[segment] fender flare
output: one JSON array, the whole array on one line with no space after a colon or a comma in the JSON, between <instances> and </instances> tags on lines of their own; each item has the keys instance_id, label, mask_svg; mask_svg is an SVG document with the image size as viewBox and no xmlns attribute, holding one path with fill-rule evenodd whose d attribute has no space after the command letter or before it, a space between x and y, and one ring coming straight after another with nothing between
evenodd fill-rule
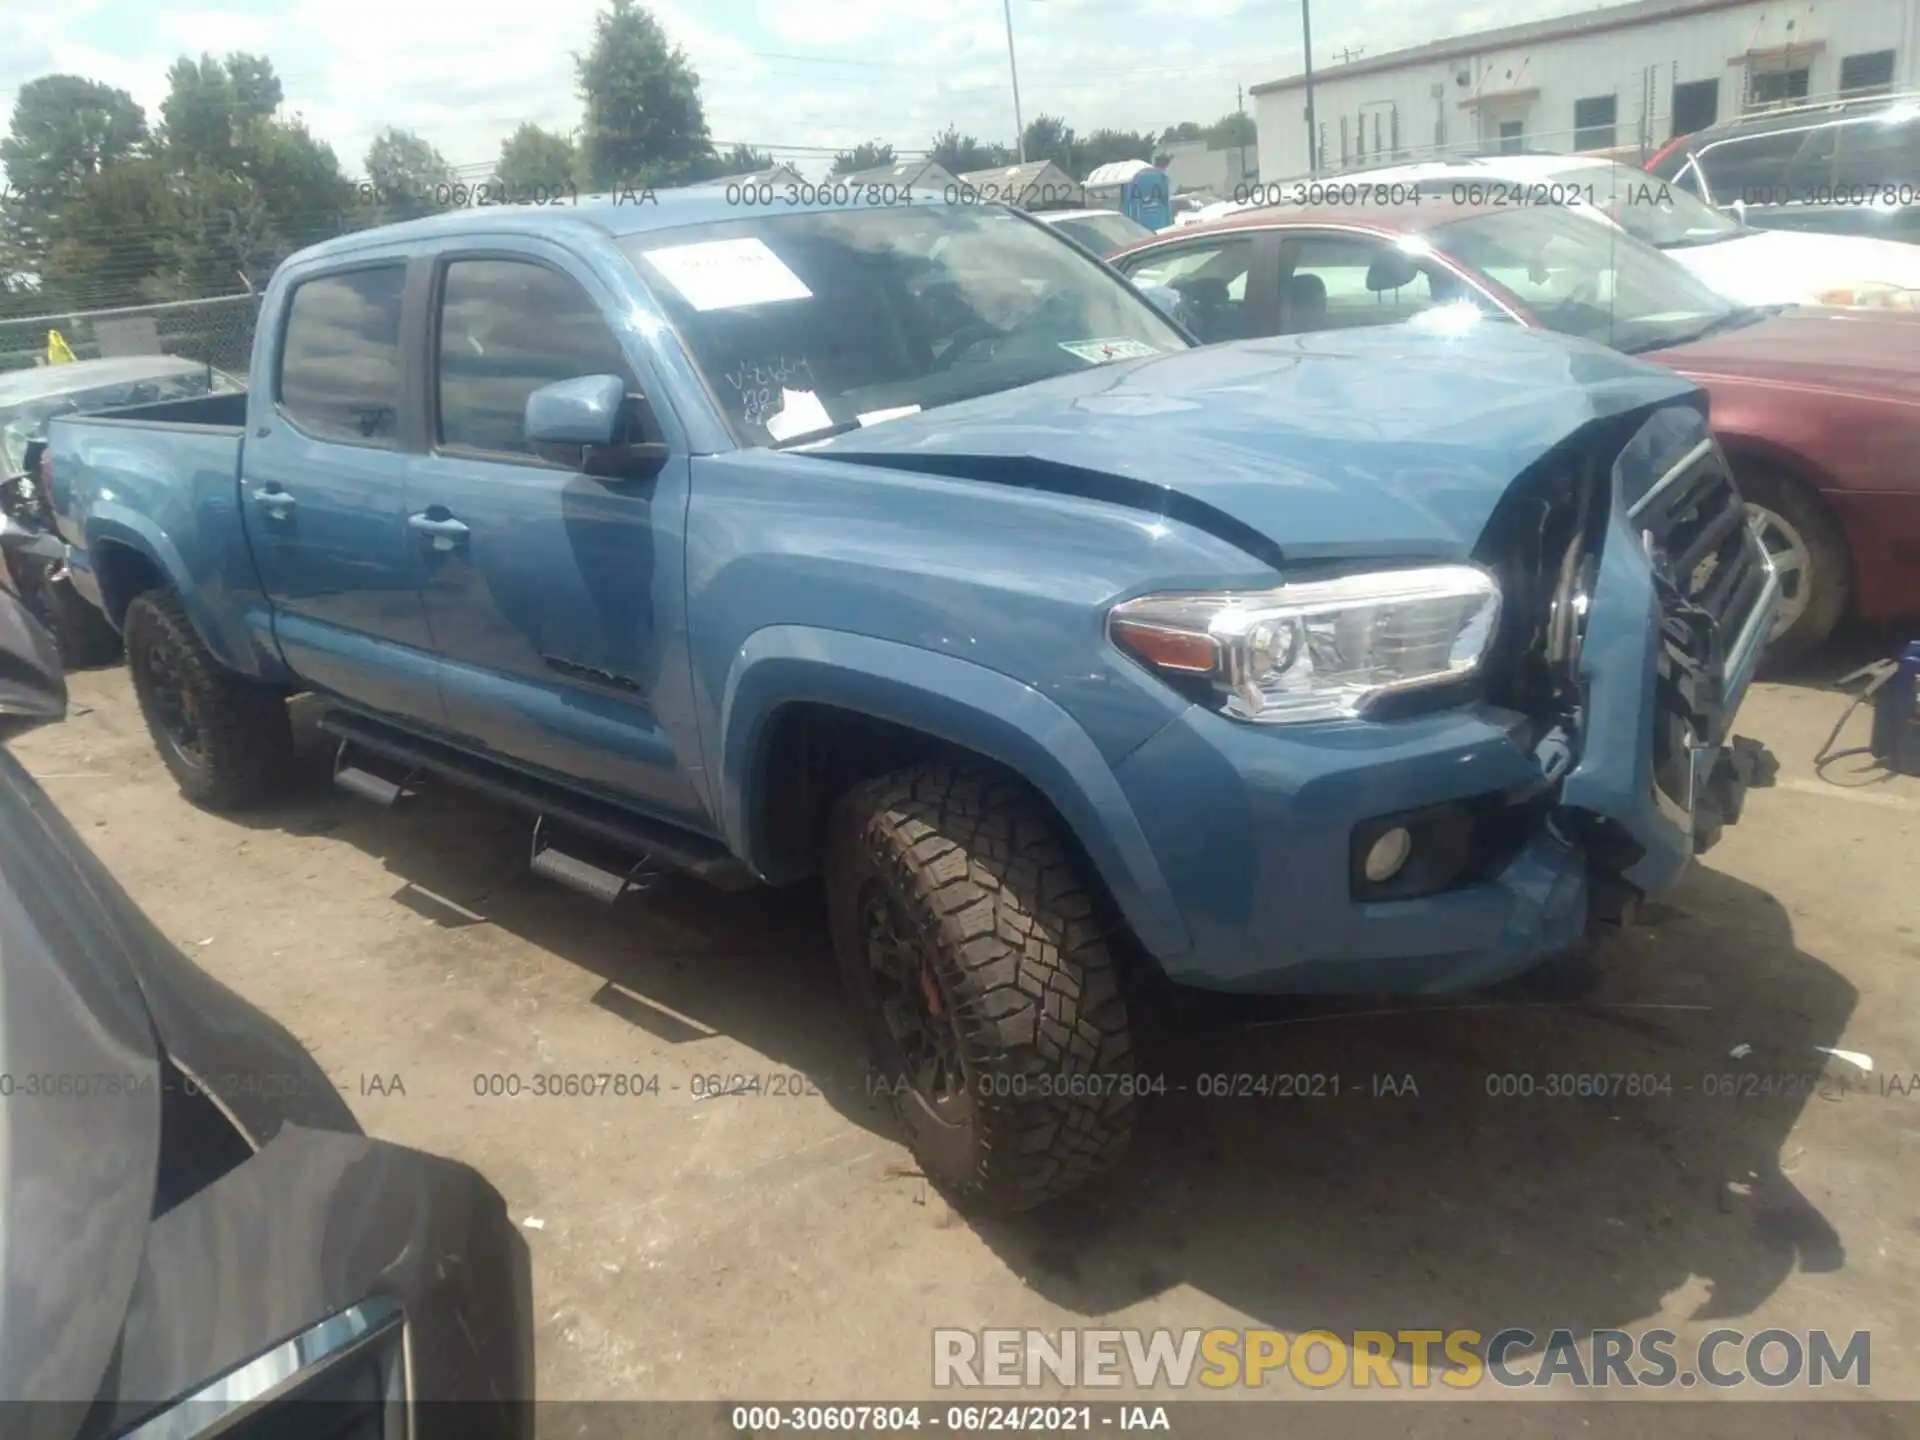
<instances>
[{"instance_id":1,"label":"fender flare","mask_svg":"<svg viewBox=\"0 0 1920 1440\"><path fill-rule=\"evenodd\" d=\"M895 642L807 626L775 625L755 631L735 654L725 682L718 720L718 810L729 847L759 870L766 841L757 817L759 779L772 722L786 704L810 702L831 705L900 724L974 751L1021 775L1051 802L1091 860L1139 941L1157 958L1175 957L1191 948L1190 937L1151 846L1110 766L1084 730L1067 712L1021 681L966 660Z\"/></svg>"},{"instance_id":2,"label":"fender flare","mask_svg":"<svg viewBox=\"0 0 1920 1440\"><path fill-rule=\"evenodd\" d=\"M176 546L149 518L122 507L107 506L96 509L85 521L85 560L105 611L114 601L127 602L131 596L109 596L96 564L103 546L120 546L146 557L179 597L195 630L216 660L223 666L243 675L256 676L262 672L253 647L241 626L222 625L215 606L211 605Z\"/></svg>"}]
</instances>

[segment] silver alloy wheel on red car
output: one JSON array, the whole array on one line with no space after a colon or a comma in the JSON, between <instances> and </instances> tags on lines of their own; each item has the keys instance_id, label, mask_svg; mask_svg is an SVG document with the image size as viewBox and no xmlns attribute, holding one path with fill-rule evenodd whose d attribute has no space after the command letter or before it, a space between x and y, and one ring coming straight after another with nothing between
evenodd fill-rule
<instances>
[{"instance_id":1,"label":"silver alloy wheel on red car","mask_svg":"<svg viewBox=\"0 0 1920 1440\"><path fill-rule=\"evenodd\" d=\"M1750 501L1746 507L1751 520L1773 562L1780 584L1779 606L1769 639L1775 639L1786 632L1805 612L1810 602L1813 586L1818 580L1809 546L1797 528L1779 513Z\"/></svg>"}]
</instances>

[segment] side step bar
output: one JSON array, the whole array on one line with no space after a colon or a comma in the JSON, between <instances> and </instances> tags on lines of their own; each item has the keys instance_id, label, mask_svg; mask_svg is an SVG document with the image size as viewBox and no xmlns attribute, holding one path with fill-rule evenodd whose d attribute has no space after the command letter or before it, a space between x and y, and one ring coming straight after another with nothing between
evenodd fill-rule
<instances>
[{"instance_id":1,"label":"side step bar","mask_svg":"<svg viewBox=\"0 0 1920 1440\"><path fill-rule=\"evenodd\" d=\"M418 779L418 771L410 768L400 780L393 780L365 766L349 763L349 754L352 742L342 738L335 757L332 777L335 784L364 799L384 807L389 807L417 793L414 782Z\"/></svg>"},{"instance_id":2,"label":"side step bar","mask_svg":"<svg viewBox=\"0 0 1920 1440\"><path fill-rule=\"evenodd\" d=\"M619 894L649 883L666 869L684 872L724 890L756 889L758 882L748 869L718 842L548 781L392 727L350 711L332 709L321 717L318 728L339 740L408 770L410 779L397 788L404 792L417 776L432 775L541 817L534 841L535 856L555 854L551 846L541 847L546 827L556 825L640 861L627 875L583 861L620 884ZM578 857L565 853L536 867L537 872L562 880L559 870L578 871L564 862ZM357 785L342 781L346 787L365 794ZM582 885L584 893L599 893Z\"/></svg>"}]
</instances>

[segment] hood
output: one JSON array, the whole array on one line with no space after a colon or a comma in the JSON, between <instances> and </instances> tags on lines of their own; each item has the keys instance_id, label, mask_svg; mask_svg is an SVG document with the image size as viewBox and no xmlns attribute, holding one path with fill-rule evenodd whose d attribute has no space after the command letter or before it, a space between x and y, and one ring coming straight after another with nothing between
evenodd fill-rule
<instances>
[{"instance_id":1,"label":"hood","mask_svg":"<svg viewBox=\"0 0 1920 1440\"><path fill-rule=\"evenodd\" d=\"M1871 397L1920 401L1920 315L1802 308L1790 310L1746 326L1648 356L1695 379L1731 378L1778 382Z\"/></svg>"},{"instance_id":2,"label":"hood","mask_svg":"<svg viewBox=\"0 0 1920 1440\"><path fill-rule=\"evenodd\" d=\"M874 425L808 449L816 457L1088 495L1188 521L1272 563L1348 556L1461 557L1471 550L1500 499L1520 473L1584 425L1699 394L1695 387L1669 372L1589 344L1493 323L1450 336L1408 325L1255 340L1106 365Z\"/></svg>"},{"instance_id":3,"label":"hood","mask_svg":"<svg viewBox=\"0 0 1920 1440\"><path fill-rule=\"evenodd\" d=\"M1734 238L1701 245L1678 247L1665 252L1716 291L1745 305L1814 304L1821 294L1844 288L1885 285L1920 291L1920 245L1874 238L1778 230L1755 230Z\"/></svg>"}]
</instances>

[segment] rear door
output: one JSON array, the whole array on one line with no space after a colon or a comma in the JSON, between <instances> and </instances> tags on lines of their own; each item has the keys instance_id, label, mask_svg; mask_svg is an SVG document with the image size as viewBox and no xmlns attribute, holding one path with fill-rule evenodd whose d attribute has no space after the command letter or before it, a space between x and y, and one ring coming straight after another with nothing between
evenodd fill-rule
<instances>
[{"instance_id":1,"label":"rear door","mask_svg":"<svg viewBox=\"0 0 1920 1440\"><path fill-rule=\"evenodd\" d=\"M415 462L411 541L427 574L424 592L434 643L443 658L449 720L463 742L514 764L604 790L681 823L705 829L705 805L693 786L699 757L678 754L660 719L667 654L680 646L688 457L677 453L661 473L646 479L605 479L535 456L523 433L526 399L544 384L612 373L643 394L642 378L606 317L622 303L591 271L558 246L527 237L476 248L448 247L436 257L426 349L427 452Z\"/></svg>"},{"instance_id":2,"label":"rear door","mask_svg":"<svg viewBox=\"0 0 1920 1440\"><path fill-rule=\"evenodd\" d=\"M418 448L418 378L402 347L408 261L393 257L299 276L272 322L271 373L255 379L268 393L254 397L243 453L241 495L248 539L275 616L276 637L295 672L318 689L415 725L438 727L445 721L421 595L422 568L406 527L408 447Z\"/></svg>"}]
</instances>

